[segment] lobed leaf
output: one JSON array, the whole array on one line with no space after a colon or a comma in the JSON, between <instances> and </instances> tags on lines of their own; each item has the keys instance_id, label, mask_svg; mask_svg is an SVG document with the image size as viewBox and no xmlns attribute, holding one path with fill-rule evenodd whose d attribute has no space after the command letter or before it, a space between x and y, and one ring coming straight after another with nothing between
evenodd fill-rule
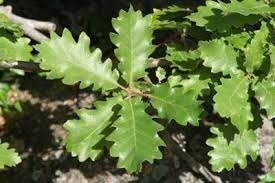
<instances>
[{"instance_id":1,"label":"lobed leaf","mask_svg":"<svg viewBox=\"0 0 275 183\"><path fill-rule=\"evenodd\" d=\"M0 140L1 145L0 143L0 169L4 168L5 166L12 167L13 167L18 164L22 161L18 154L19 153L16 153L14 149L9 149L9 144L7 143L1 143L1 141Z\"/></svg>"},{"instance_id":2,"label":"lobed leaf","mask_svg":"<svg viewBox=\"0 0 275 183\"><path fill-rule=\"evenodd\" d=\"M20 25L13 22L8 19L4 14L0 13L0 35L3 36L7 37L7 38L11 37L12 38L19 38L23 36L23 32L21 28L20 29Z\"/></svg>"},{"instance_id":3,"label":"lobed leaf","mask_svg":"<svg viewBox=\"0 0 275 183\"><path fill-rule=\"evenodd\" d=\"M134 97L135 98L127 98L121 103L122 107L119 119L112 125L115 129L108 138L108 140L114 142L110 149L111 156L119 158L117 166L120 168L124 168L130 173L141 170L141 165L143 161L147 161L153 163L153 159L160 159L162 155L158 148L159 146L163 146L164 142L160 138L157 133L164 128L162 126L152 121L151 117L147 115L144 111L146 107L144 103L138 98Z\"/></svg>"},{"instance_id":4,"label":"lobed leaf","mask_svg":"<svg viewBox=\"0 0 275 183\"><path fill-rule=\"evenodd\" d=\"M183 76L177 75L172 75L168 77L167 82L170 88L173 88L177 86L181 86L181 81L183 80L182 77Z\"/></svg>"},{"instance_id":5,"label":"lobed leaf","mask_svg":"<svg viewBox=\"0 0 275 183\"><path fill-rule=\"evenodd\" d=\"M102 151L102 147L99 144L103 141L105 137L102 133L111 123L110 119L114 113L113 109L114 105L115 105L121 101L121 97L114 97L104 101L96 101L94 110L82 109L78 110L77 113L80 119L78 120L69 120L64 124L64 128L68 131L68 135L65 141L66 147L68 151L72 153L73 156L78 156L78 160L82 162L89 158L95 160Z\"/></svg>"},{"instance_id":6,"label":"lobed leaf","mask_svg":"<svg viewBox=\"0 0 275 183\"><path fill-rule=\"evenodd\" d=\"M186 125L189 121L192 125L198 125L198 123L199 117L202 112L202 109L198 100L197 102L197 96L198 98L196 91L190 90L184 90L184 88L180 87L171 88L168 84L164 84L160 85L157 85L153 87L152 88L150 96L153 107L157 109L158 113L158 114L161 118L172 119L176 120L176 122L182 125Z\"/></svg>"},{"instance_id":7,"label":"lobed leaf","mask_svg":"<svg viewBox=\"0 0 275 183\"><path fill-rule=\"evenodd\" d=\"M236 126L241 132L247 129L249 125L249 121L253 121L253 117L251 113L251 107L249 102L248 101L249 97L248 92L249 82L247 78L245 76L241 75L237 75L229 79L224 79L226 78L221 79L222 84L215 87L216 92L217 92L213 99L215 103L214 108L222 117L226 117L231 119L232 124Z\"/></svg>"},{"instance_id":8,"label":"lobed leaf","mask_svg":"<svg viewBox=\"0 0 275 183\"><path fill-rule=\"evenodd\" d=\"M169 47L168 45L166 52L166 57L165 59L171 62L172 62L172 66L174 66L178 67L182 70L191 70L195 68L198 64L199 63L195 61L200 58L200 52L197 50L187 51L183 51L173 47Z\"/></svg>"},{"instance_id":9,"label":"lobed leaf","mask_svg":"<svg viewBox=\"0 0 275 183\"><path fill-rule=\"evenodd\" d=\"M237 73L238 73L238 71L237 66L238 68L237 59L237 54L234 50L234 48L230 45L225 44L223 40L219 39L217 40L213 40L208 42L206 41L201 42L200 41L198 50L200 51L201 57L204 60L203 65L211 68L211 72L216 73L221 72L225 75L229 74L233 75Z\"/></svg>"},{"instance_id":10,"label":"lobed leaf","mask_svg":"<svg viewBox=\"0 0 275 183\"><path fill-rule=\"evenodd\" d=\"M196 23L197 26L206 27L207 30L212 31L226 32L228 30L232 27L240 27L246 24L254 24L263 17L265 17L275 12L275 7L270 7L261 0L260 1L256 0L245 0L241 1L233 0L229 3L224 3L221 1L217 2L210 0L206 2L206 6L200 6L197 12L191 14L187 18Z\"/></svg>"},{"instance_id":11,"label":"lobed leaf","mask_svg":"<svg viewBox=\"0 0 275 183\"><path fill-rule=\"evenodd\" d=\"M269 79L258 82L253 88L255 92L255 95L259 102L261 107L267 111L267 115L269 119L271 119L275 117L275 82L273 79L269 78Z\"/></svg>"},{"instance_id":12,"label":"lobed leaf","mask_svg":"<svg viewBox=\"0 0 275 183\"><path fill-rule=\"evenodd\" d=\"M188 78L183 78L179 75L171 75L168 79L168 83L171 88L179 86L182 86L183 92L183 93L187 93L187 92L192 90L197 96L202 95L202 90L204 89L208 89L209 87L209 85L208 84L212 81L209 79L202 79L201 80L200 75L188 75Z\"/></svg>"},{"instance_id":13,"label":"lobed leaf","mask_svg":"<svg viewBox=\"0 0 275 183\"><path fill-rule=\"evenodd\" d=\"M212 127L210 131L218 137L208 139L206 144L214 148L208 154L211 158L209 162L212 166L213 171L220 172L224 169L228 170L228 171L235 167L233 165L238 164L243 170L247 165L247 156L251 157L254 162L258 155L259 147L256 136L255 132L251 130L244 130L239 134L235 134L233 140L228 143L227 139L226 139L221 131L216 127Z\"/></svg>"},{"instance_id":14,"label":"lobed leaf","mask_svg":"<svg viewBox=\"0 0 275 183\"><path fill-rule=\"evenodd\" d=\"M9 107L8 94L11 88L10 88L9 84L5 83L0 83L0 106L4 111L8 111Z\"/></svg>"},{"instance_id":15,"label":"lobed leaf","mask_svg":"<svg viewBox=\"0 0 275 183\"><path fill-rule=\"evenodd\" d=\"M244 50L248 42L251 37L249 33L245 32L244 32L237 34L233 34L229 36L228 36L225 38L229 43L230 44L235 48L242 50Z\"/></svg>"},{"instance_id":16,"label":"lobed leaf","mask_svg":"<svg viewBox=\"0 0 275 183\"><path fill-rule=\"evenodd\" d=\"M197 26L204 27L207 29L205 30L212 31L225 32L229 30L233 27L240 27L246 24L255 24L260 18L261 17L255 15L245 16L236 13L232 14L224 15L222 11L219 10L220 7L218 3L214 1L208 0L210 1L206 1L206 6L201 6L199 7L197 12L193 13L187 17L191 21L195 22Z\"/></svg>"},{"instance_id":17,"label":"lobed leaf","mask_svg":"<svg viewBox=\"0 0 275 183\"><path fill-rule=\"evenodd\" d=\"M165 69L161 68L163 67L158 67L156 71L155 70L156 76L157 77L159 82L160 82L166 78L166 73Z\"/></svg>"},{"instance_id":18,"label":"lobed leaf","mask_svg":"<svg viewBox=\"0 0 275 183\"><path fill-rule=\"evenodd\" d=\"M271 63L269 76L270 74L274 79L275 77L275 46L273 45L271 45L270 48L270 59Z\"/></svg>"},{"instance_id":19,"label":"lobed leaf","mask_svg":"<svg viewBox=\"0 0 275 183\"><path fill-rule=\"evenodd\" d=\"M272 13L275 13L275 8L273 7L271 7L262 0L245 0L241 1L235 0L231 0L231 2L229 3L224 3L220 1L219 2L219 3L221 7L220 9L223 10L224 14L236 13L241 14L245 16L252 15L250 14L266 16Z\"/></svg>"},{"instance_id":20,"label":"lobed leaf","mask_svg":"<svg viewBox=\"0 0 275 183\"><path fill-rule=\"evenodd\" d=\"M200 75L189 75L187 79L183 79L180 83L181 86L183 86L183 92L186 93L192 90L197 96L202 95L202 90L204 89L208 89L209 87L209 85L208 84L212 81L209 79L200 79Z\"/></svg>"},{"instance_id":21,"label":"lobed leaf","mask_svg":"<svg viewBox=\"0 0 275 183\"><path fill-rule=\"evenodd\" d=\"M151 16L147 15L148 16L143 17L141 11L134 11L131 6L128 12L121 10L119 14L119 17L112 20L112 24L114 28L117 33L111 33L110 36L111 40L117 47L115 54L119 61L120 61L119 68L122 73L122 77L131 85L132 85L134 81L144 76L145 74L145 70L149 64L148 59L149 55L154 51L154 47L151 42L153 38L152 35L153 32L151 28Z\"/></svg>"},{"instance_id":22,"label":"lobed leaf","mask_svg":"<svg viewBox=\"0 0 275 183\"><path fill-rule=\"evenodd\" d=\"M90 41L89 37L85 33L81 33L81 34L77 43L74 40L70 32L65 28L61 37L58 36L54 33L51 34L51 39L43 42L40 44L35 46L36 50L39 51L39 56L43 62L39 63L41 68L48 71L47 76L50 79L58 79L63 78L62 81L66 84L70 85L75 83L80 82L80 88L85 88L93 84L94 89L104 88L102 89L107 90L116 88L118 86L117 82L119 75L116 69L112 71L112 64L110 59L107 59L103 64L101 61L102 53L100 49L96 49L92 52L90 52L90 46L89 48Z\"/></svg>"},{"instance_id":23,"label":"lobed leaf","mask_svg":"<svg viewBox=\"0 0 275 183\"><path fill-rule=\"evenodd\" d=\"M188 13L189 9L188 11L187 9L177 5L172 5L165 8L161 9L153 9L152 20L152 26L154 30L159 29L174 29L180 31L182 31L188 27L192 26L191 25L190 22L184 21L184 18L178 18L180 17L184 17L186 13Z\"/></svg>"},{"instance_id":24,"label":"lobed leaf","mask_svg":"<svg viewBox=\"0 0 275 183\"><path fill-rule=\"evenodd\" d=\"M32 59L31 50L32 52L32 47L30 46L29 45L30 40L26 38L18 38L16 42L12 42L8 39L4 37L0 37L0 62L3 61L30 61L28 60Z\"/></svg>"},{"instance_id":25,"label":"lobed leaf","mask_svg":"<svg viewBox=\"0 0 275 183\"><path fill-rule=\"evenodd\" d=\"M268 50L264 47L267 43L267 38L269 34L269 31L267 26L265 22L263 22L261 27L260 30L256 31L255 30L255 35L252 40L250 44L246 47L245 52L246 60L244 64L244 65L246 68L247 72L248 72L252 73L254 70L259 69L259 68L262 64L264 59L264 53Z\"/></svg>"}]
</instances>

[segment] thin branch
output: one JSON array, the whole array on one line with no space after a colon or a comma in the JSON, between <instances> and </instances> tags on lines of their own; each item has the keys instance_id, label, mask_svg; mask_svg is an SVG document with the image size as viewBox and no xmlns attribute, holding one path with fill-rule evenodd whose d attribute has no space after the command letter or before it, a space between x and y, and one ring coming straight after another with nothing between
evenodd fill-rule
<instances>
[{"instance_id":1,"label":"thin branch","mask_svg":"<svg viewBox=\"0 0 275 183\"><path fill-rule=\"evenodd\" d=\"M40 31L44 31L49 32L53 31L56 29L56 25L54 23L45 21L40 21L32 19L25 18L14 14L12 12L12 7L10 6L0 6L0 13L4 14L5 16L11 20L11 21L20 25L24 33L32 39L38 42L49 39L47 36L40 32ZM15 62L6 62L0 63L0 69L7 69L16 68L24 70L28 72L34 72L41 71L37 65L38 64L36 64L32 62L26 62L28 63L17 61L13 61ZM154 68L160 66L164 67L170 65L168 64L170 63L163 59L159 58L160 59L152 59L152 61L149 67L150 68Z\"/></svg>"},{"instance_id":2,"label":"thin branch","mask_svg":"<svg viewBox=\"0 0 275 183\"><path fill-rule=\"evenodd\" d=\"M39 64L37 63L32 62L16 61L1 61L0 64L0 70L7 69L20 69L29 72L39 72L43 71L39 68ZM149 67L150 68L154 68L160 66L168 66L169 64L168 62L164 60L154 59ZM121 87L123 86L119 86L120 88L125 90L126 91L128 89ZM144 78L148 80L149 82L148 78Z\"/></svg>"},{"instance_id":3,"label":"thin branch","mask_svg":"<svg viewBox=\"0 0 275 183\"><path fill-rule=\"evenodd\" d=\"M38 42L40 42L49 38L39 31L45 31L50 32L55 30L56 29L56 25L54 23L45 21L39 21L22 17L14 14L12 12L12 7L10 6L0 6L0 13L4 14L5 16L11 20L11 21L20 25L24 33L32 39Z\"/></svg>"},{"instance_id":4,"label":"thin branch","mask_svg":"<svg viewBox=\"0 0 275 183\"><path fill-rule=\"evenodd\" d=\"M222 181L220 177L216 176L210 172L207 168L200 163L195 160L190 154L186 152L184 148L180 147L182 146L180 141L181 140L174 136L172 138L168 132L165 132L164 137L164 139L168 147L172 152L176 154L183 160L184 160L193 171L202 175L206 178L207 181L217 183L222 183Z\"/></svg>"},{"instance_id":5,"label":"thin branch","mask_svg":"<svg viewBox=\"0 0 275 183\"><path fill-rule=\"evenodd\" d=\"M23 70L27 72L41 72L44 71L39 68L39 64L37 63L32 62L16 61L1 61L0 64L0 68L1 70L8 69L18 69Z\"/></svg>"}]
</instances>

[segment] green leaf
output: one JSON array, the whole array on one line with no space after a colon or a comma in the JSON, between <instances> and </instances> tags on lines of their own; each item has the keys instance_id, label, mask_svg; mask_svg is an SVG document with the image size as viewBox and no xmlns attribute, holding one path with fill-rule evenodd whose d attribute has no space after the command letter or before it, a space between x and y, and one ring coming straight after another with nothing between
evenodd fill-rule
<instances>
[{"instance_id":1,"label":"green leaf","mask_svg":"<svg viewBox=\"0 0 275 183\"><path fill-rule=\"evenodd\" d=\"M154 122L145 112L146 105L138 98L134 97L135 98L127 98L121 103L122 107L119 119L112 126L116 128L107 139L115 143L110 148L111 156L119 158L117 167L124 168L130 173L141 170L141 165L143 161L147 161L153 163L153 159L160 159L162 155L158 147L160 146L164 146L164 142L160 138L157 133L164 128L159 124Z\"/></svg>"},{"instance_id":2,"label":"green leaf","mask_svg":"<svg viewBox=\"0 0 275 183\"><path fill-rule=\"evenodd\" d=\"M145 74L145 70L149 64L148 59L150 55L154 50L154 46L152 45L152 41L151 16L147 16L143 17L141 11L134 11L131 6L128 12L121 10L119 14L119 17L112 20L112 24L114 28L117 33L111 33L110 36L112 42L118 47L115 51L115 54L119 61L120 61L119 68L122 73L122 77L131 85L132 85L134 81L144 76Z\"/></svg>"},{"instance_id":3,"label":"green leaf","mask_svg":"<svg viewBox=\"0 0 275 183\"><path fill-rule=\"evenodd\" d=\"M215 103L214 106L215 110L223 117L226 117L231 119L232 124L236 126L239 130L239 131L243 131L248 128L249 124L249 121L253 121L253 117L251 113L251 107L249 102L248 101L249 97L248 92L249 82L247 78L245 76L241 75L237 75L229 79L224 79L226 78L221 79L222 84L215 87L216 92L217 92L213 99Z\"/></svg>"},{"instance_id":4,"label":"green leaf","mask_svg":"<svg viewBox=\"0 0 275 183\"><path fill-rule=\"evenodd\" d=\"M29 61L32 57L31 53L32 49L32 47L28 45L30 41L29 39L25 38L19 38L16 42L12 42L6 38L4 37L0 37L0 61Z\"/></svg>"},{"instance_id":5,"label":"green leaf","mask_svg":"<svg viewBox=\"0 0 275 183\"><path fill-rule=\"evenodd\" d=\"M198 96L202 94L202 90L205 89L209 88L208 83L212 82L211 81L210 79L202 79L201 80L200 75L189 75L188 78L184 78L184 79L179 75L171 75L168 79L169 86L172 88L178 86L182 86L183 90L183 93L187 93L189 91L193 90L194 93Z\"/></svg>"},{"instance_id":6,"label":"green leaf","mask_svg":"<svg viewBox=\"0 0 275 183\"><path fill-rule=\"evenodd\" d=\"M235 48L242 50L244 50L246 45L247 45L248 42L251 37L248 32L244 32L237 34L233 34L225 38L229 43L230 44Z\"/></svg>"},{"instance_id":7,"label":"green leaf","mask_svg":"<svg viewBox=\"0 0 275 183\"><path fill-rule=\"evenodd\" d=\"M0 83L0 105L3 110L4 108L4 111L8 111L9 109L8 93L10 90L10 86L6 83Z\"/></svg>"},{"instance_id":8,"label":"green leaf","mask_svg":"<svg viewBox=\"0 0 275 183\"><path fill-rule=\"evenodd\" d=\"M114 111L112 110L114 105L115 105L122 100L118 97L114 97L104 101L97 101L95 104L95 109L91 110L85 109L81 109L77 111L77 113L80 119L78 120L69 120L64 124L64 128L68 131L68 135L65 141L66 147L68 151L72 153L73 156L78 156L78 160L82 162L89 158L95 160L102 151L102 147L99 147L98 144L102 143L105 137L102 133L104 129L106 129L111 123L110 118L114 115Z\"/></svg>"},{"instance_id":9,"label":"green leaf","mask_svg":"<svg viewBox=\"0 0 275 183\"><path fill-rule=\"evenodd\" d=\"M160 67L158 67L156 71L156 75L160 83L164 78L165 80L166 74L166 73L165 69L164 69Z\"/></svg>"},{"instance_id":10,"label":"green leaf","mask_svg":"<svg viewBox=\"0 0 275 183\"><path fill-rule=\"evenodd\" d=\"M170 88L175 88L173 87L180 86L181 85L182 77L183 76L177 75L172 75L170 76L169 76L167 81Z\"/></svg>"},{"instance_id":11,"label":"green leaf","mask_svg":"<svg viewBox=\"0 0 275 183\"><path fill-rule=\"evenodd\" d=\"M220 172L224 169L228 170L228 171L235 167L233 165L238 164L243 170L247 165L247 156L251 157L254 162L258 156L259 146L257 142L256 134L251 130L245 130L239 134L235 134L233 140L228 143L227 139L225 138L223 133L216 127L212 127L210 131L218 137L208 139L206 144L214 148L208 154L211 158L209 162L212 166L213 171Z\"/></svg>"},{"instance_id":12,"label":"green leaf","mask_svg":"<svg viewBox=\"0 0 275 183\"><path fill-rule=\"evenodd\" d=\"M197 102L197 95L196 91L190 90L185 91L184 88L180 87L170 88L168 84L163 84L161 85L157 85L153 87L152 88L150 96L153 107L157 109L158 110L158 114L161 118L172 119L176 120L176 122L182 125L186 125L189 121L192 125L198 125L198 123L199 117L202 112L202 109L198 100Z\"/></svg>"},{"instance_id":13,"label":"green leaf","mask_svg":"<svg viewBox=\"0 0 275 183\"><path fill-rule=\"evenodd\" d=\"M255 95L259 102L261 107L267 111L267 115L269 119L271 119L275 117L275 82L274 80L270 78L271 79L260 81L262 82L258 82L253 88L255 92Z\"/></svg>"},{"instance_id":14,"label":"green leaf","mask_svg":"<svg viewBox=\"0 0 275 183\"><path fill-rule=\"evenodd\" d=\"M19 24L14 23L8 19L5 15L0 13L0 36L5 36L9 38L10 36L13 40L15 38L19 38L23 36L23 32L22 29L21 29ZM0 3L1 5L1 1Z\"/></svg>"},{"instance_id":15,"label":"green leaf","mask_svg":"<svg viewBox=\"0 0 275 183\"><path fill-rule=\"evenodd\" d=\"M198 50L188 51L183 51L173 47L168 46L166 52L167 52L166 57L165 59L171 62L172 62L172 66L174 66L178 67L182 70L191 70L195 68L198 64L199 63L195 61L200 58L200 53Z\"/></svg>"},{"instance_id":16,"label":"green leaf","mask_svg":"<svg viewBox=\"0 0 275 183\"><path fill-rule=\"evenodd\" d=\"M197 12L193 13L187 17L190 20L196 23L197 26L203 27L207 28L205 29L211 31L225 32L231 28L232 26L237 28L242 26L246 24L253 24L257 22L261 17L259 12L253 11L250 12L249 15L243 15L241 11L239 12L238 13L236 9L231 8L227 8L228 4L221 2L222 1L216 2L211 0L207 0L209 1L206 1L206 6L201 6L199 7ZM240 8L246 8L246 4L243 5L245 6L240 6ZM237 2L235 1L231 1L233 2L229 4L233 4Z\"/></svg>"},{"instance_id":17,"label":"green leaf","mask_svg":"<svg viewBox=\"0 0 275 183\"><path fill-rule=\"evenodd\" d=\"M265 22L263 22L260 30L256 31L255 30L255 35L250 43L245 50L246 61L245 61L244 65L246 68L247 72L248 72L252 73L254 70L259 69L259 68L262 64L264 59L264 53L268 50L264 47L267 43L267 38L269 34L269 31L267 26Z\"/></svg>"},{"instance_id":18,"label":"green leaf","mask_svg":"<svg viewBox=\"0 0 275 183\"><path fill-rule=\"evenodd\" d=\"M202 94L202 90L205 89L209 88L208 82L209 83L212 81L209 79L200 79L200 75L189 75L187 79L183 79L180 83L183 87L183 92L186 93L189 91L193 90L194 93L198 96Z\"/></svg>"},{"instance_id":19,"label":"green leaf","mask_svg":"<svg viewBox=\"0 0 275 183\"><path fill-rule=\"evenodd\" d=\"M201 58L204 60L203 65L211 68L211 72L216 73L221 72L225 75L230 74L234 74L238 73L237 64L237 54L234 50L234 48L230 45L225 44L223 40L219 39L218 40L214 40L209 42L204 41L199 43L199 50L201 54Z\"/></svg>"},{"instance_id":20,"label":"green leaf","mask_svg":"<svg viewBox=\"0 0 275 183\"><path fill-rule=\"evenodd\" d=\"M165 8L161 9L153 9L152 20L152 26L154 30L159 29L174 29L180 31L182 31L188 27L192 26L191 25L189 21L188 23L185 19L180 17L185 17L185 16L189 11L187 9L177 5L172 5Z\"/></svg>"},{"instance_id":21,"label":"green leaf","mask_svg":"<svg viewBox=\"0 0 275 183\"><path fill-rule=\"evenodd\" d=\"M236 13L241 14L245 16L252 15L250 14L266 16L272 13L275 13L275 7L271 7L262 0L245 0L241 1L235 0L231 0L231 3L224 3L220 1L219 0L220 9L223 10L224 14Z\"/></svg>"},{"instance_id":22,"label":"green leaf","mask_svg":"<svg viewBox=\"0 0 275 183\"><path fill-rule=\"evenodd\" d=\"M66 84L72 85L80 81L80 88L85 88L93 84L95 90L96 89L102 88L105 90L113 89L118 86L117 81L119 76L117 70L112 71L112 64L110 59L107 59L103 64L101 61L102 53L100 49L96 49L92 52L89 50L90 40L85 33L81 33L81 34L77 43L74 40L70 32L66 28L63 32L62 38L58 36L54 33L51 34L51 39L43 42L40 44L35 46L36 50L39 51L39 57L43 60L40 64L41 68L48 71L47 76L50 79L58 79L63 78L62 81Z\"/></svg>"},{"instance_id":23,"label":"green leaf","mask_svg":"<svg viewBox=\"0 0 275 183\"><path fill-rule=\"evenodd\" d=\"M275 79L275 46L273 45L271 45L270 48L270 58L271 64L270 68L271 66L270 71L270 75L274 77Z\"/></svg>"},{"instance_id":24,"label":"green leaf","mask_svg":"<svg viewBox=\"0 0 275 183\"><path fill-rule=\"evenodd\" d=\"M202 6L198 7L197 12L193 13L187 17L190 20L197 23L196 24L197 26L201 26L202 27L208 24L207 16L208 17L210 17L214 15L214 12L212 10L213 8L217 8L218 10L219 4L217 2L210 0L208 1L206 1L206 6Z\"/></svg>"},{"instance_id":25,"label":"green leaf","mask_svg":"<svg viewBox=\"0 0 275 183\"><path fill-rule=\"evenodd\" d=\"M167 53L166 58L168 61L175 62L179 62L186 61L190 59L190 60L194 60L199 59L200 53L198 50L188 51L190 52L186 51L181 51L176 49L172 47L167 47Z\"/></svg>"},{"instance_id":26,"label":"green leaf","mask_svg":"<svg viewBox=\"0 0 275 183\"><path fill-rule=\"evenodd\" d=\"M0 169L4 168L5 166L12 167L16 166L17 164L21 163L22 160L21 159L18 154L19 153L16 153L14 149L8 149L9 145L8 143L1 143L1 141L0 140L1 145L0 143Z\"/></svg>"}]
</instances>

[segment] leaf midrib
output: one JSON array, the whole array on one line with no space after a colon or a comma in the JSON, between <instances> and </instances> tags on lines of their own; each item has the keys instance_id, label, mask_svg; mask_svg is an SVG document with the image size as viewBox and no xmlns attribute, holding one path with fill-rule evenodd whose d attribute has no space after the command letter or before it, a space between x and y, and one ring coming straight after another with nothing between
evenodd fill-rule
<instances>
[{"instance_id":1,"label":"leaf midrib","mask_svg":"<svg viewBox=\"0 0 275 183\"><path fill-rule=\"evenodd\" d=\"M133 69L132 71L133 63L133 44L132 37L133 33L134 25L132 25L133 21L132 18L134 17L130 16L130 22L131 28L129 32L130 36L129 34L130 38L129 40L130 44L130 61L131 63L130 72L129 85L132 86L133 84Z\"/></svg>"},{"instance_id":2,"label":"leaf midrib","mask_svg":"<svg viewBox=\"0 0 275 183\"><path fill-rule=\"evenodd\" d=\"M112 112L109 118L105 118L105 119L104 121L100 121L102 122L98 125L97 126L94 130L90 130L92 131L91 133L89 129L89 135L85 137L78 141L80 142L84 142L88 140L92 135L96 134L96 132L98 132L105 124L106 123L108 122L110 117L111 117L113 113ZM78 146L79 143L74 143ZM90 124L87 126L91 126L91 124ZM86 120L81 119L84 121ZM96 135L101 135L99 134L98 134ZM95 145L94 143L93 147ZM92 127L91 129L93 129Z\"/></svg>"},{"instance_id":3,"label":"leaf midrib","mask_svg":"<svg viewBox=\"0 0 275 183\"><path fill-rule=\"evenodd\" d=\"M229 99L231 105L232 107L232 99L231 101L232 98L240 87L243 82L245 79L244 77L239 83L235 89L230 96Z\"/></svg>"},{"instance_id":4,"label":"leaf midrib","mask_svg":"<svg viewBox=\"0 0 275 183\"><path fill-rule=\"evenodd\" d=\"M133 130L134 134L133 132L134 141L133 139L134 143L134 147L133 150L135 153L133 154L136 154L137 141L136 138L136 125L135 114L134 112L132 103L130 99L128 99L128 101L130 106L132 121L132 126Z\"/></svg>"}]
</instances>

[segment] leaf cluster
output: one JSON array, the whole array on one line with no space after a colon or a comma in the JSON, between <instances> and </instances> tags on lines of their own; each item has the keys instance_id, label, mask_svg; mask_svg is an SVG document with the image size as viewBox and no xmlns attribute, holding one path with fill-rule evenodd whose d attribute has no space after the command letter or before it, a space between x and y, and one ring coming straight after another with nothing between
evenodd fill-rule
<instances>
[{"instance_id":1,"label":"leaf cluster","mask_svg":"<svg viewBox=\"0 0 275 183\"><path fill-rule=\"evenodd\" d=\"M200 104L196 99L196 92L191 90L182 90L182 88L174 88L165 83L144 87L145 84L146 70L149 66L149 57L156 48L152 45L153 33L151 26L152 19L151 15L143 16L140 11L135 11L131 6L129 11L120 10L119 17L113 19L112 22L115 32L110 34L110 39L116 47L114 53L119 62L116 68L109 58L102 62L102 54L100 50L96 49L92 51L89 48L89 39L83 32L80 36L77 42L75 42L70 32L65 29L61 37L53 33L50 40L43 42L35 47L42 61L41 66L44 70L48 70L47 77L50 79L57 79L61 78L65 84L71 84L80 83L80 88L93 87L93 90L101 90L106 97L106 101L96 101L94 110L80 109L77 113L80 119L67 121L64 126L68 132L68 136L65 142L67 149L71 152L73 156L78 156L80 161L84 161L89 158L95 161L105 148L109 149L111 156L118 158L117 167L124 168L129 172L140 171L142 162L147 161L152 163L154 159L160 159L162 155L158 147L166 145L157 133L163 130L163 126L154 121L152 117L145 111L148 107L152 106L158 110L158 117L175 120L180 124L187 124L188 122L198 125L198 117L202 110ZM57 65L56 60L59 61Z\"/></svg>"},{"instance_id":2,"label":"leaf cluster","mask_svg":"<svg viewBox=\"0 0 275 183\"><path fill-rule=\"evenodd\" d=\"M214 106L212 111L207 110L210 116L216 115L219 120L213 122L218 123L211 128L211 132L217 137L207 139L206 144L213 148L208 154L210 157L210 163L214 171L220 172L225 169L230 171L237 163L241 168L245 168L247 164L247 156L250 156L252 160L256 160L258 154L259 148L255 132L254 130L261 126L260 113L265 114L269 120L274 118L275 100L274 61L274 25L272 22L275 9L264 1L248 0L238 1L232 0L228 3L209 0L205 5L199 6L195 12L191 13L185 17L191 26L182 31L181 41L175 42L167 44L167 54L166 59L171 62L175 72L170 77L178 78L177 73L182 73L180 77L189 77L198 73L201 78L206 78L210 79L210 90L207 97L210 97L210 105ZM199 29L204 36L198 36L191 31ZM170 8L169 7L162 12L167 12ZM190 46L190 39L192 44L196 46ZM177 29L171 28L176 33ZM229 133L232 138L227 138ZM204 102L209 103L209 99Z\"/></svg>"},{"instance_id":3,"label":"leaf cluster","mask_svg":"<svg viewBox=\"0 0 275 183\"><path fill-rule=\"evenodd\" d=\"M106 148L111 156L118 159L117 166L131 172L141 171L143 161L153 163L154 159L160 159L162 155L160 147L166 145L159 134L172 121L182 126L191 125L198 126L203 121L213 119L210 131L214 134L205 143L212 148L208 153L213 170L219 172L233 169L235 164L244 169L247 165L247 155L255 162L258 155L259 147L256 136L255 129L261 126L260 114L266 115L270 119L275 118L275 62L274 25L273 16L275 9L262 0L232 0L228 3L210 0L193 12L180 6L174 5L162 10L156 10L151 14L144 16L141 11L135 11L131 6L128 11L121 10L118 17L111 20L115 32L110 33L110 40L117 47L114 51L115 59L105 58L100 48L90 49L90 38L83 32L76 41L68 29L64 29L61 36L51 32L50 39L31 47L27 38L17 38L13 40L5 36L0 37L0 60L5 61L19 60L28 62L35 59L31 53L33 48L37 51L41 69L45 70L46 79L61 79L64 84L73 85L78 84L81 89L88 88L94 91L100 91L103 99L95 102L93 109L81 109L77 110L78 119L68 120L63 127L69 132L65 141L66 149L81 161L89 159L97 160ZM159 58L171 63L167 68L158 66L154 71L155 80L149 76L151 56L157 47L152 44L153 39L158 39L158 34L154 34L155 30L165 31L169 30L180 36L179 40L166 40L166 58ZM0 162L4 165L12 165L20 161L13 156L12 160ZM157 122L158 118L165 119L168 124L161 124ZM11 30L10 26L3 26L6 30Z\"/></svg>"}]
</instances>

